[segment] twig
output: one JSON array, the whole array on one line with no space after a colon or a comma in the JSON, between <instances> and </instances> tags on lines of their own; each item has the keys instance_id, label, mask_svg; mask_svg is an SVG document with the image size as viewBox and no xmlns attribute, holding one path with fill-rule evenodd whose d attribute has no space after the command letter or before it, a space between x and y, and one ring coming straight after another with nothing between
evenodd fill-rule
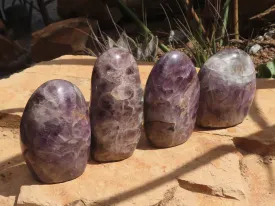
<instances>
[{"instance_id":1,"label":"twig","mask_svg":"<svg viewBox=\"0 0 275 206\"><path fill-rule=\"evenodd\" d=\"M37 8L37 7L33 5L33 7L32 5L33 9L39 12L40 12L39 8ZM29 4L27 5L31 6L31 3L26 0L26 2L25 0L26 4Z\"/></svg>"},{"instance_id":2,"label":"twig","mask_svg":"<svg viewBox=\"0 0 275 206\"><path fill-rule=\"evenodd\" d=\"M235 36L236 39L239 39L239 0L234 0L234 31L236 35Z\"/></svg>"},{"instance_id":3,"label":"twig","mask_svg":"<svg viewBox=\"0 0 275 206\"><path fill-rule=\"evenodd\" d=\"M48 14L44 0L37 0L37 3L41 14L43 19L44 23L46 26L50 24L49 16Z\"/></svg>"},{"instance_id":4,"label":"twig","mask_svg":"<svg viewBox=\"0 0 275 206\"><path fill-rule=\"evenodd\" d=\"M268 15L273 12L275 12L275 5L272 6L272 7L259 14L256 15L250 18L250 20L259 19L263 18L264 16Z\"/></svg>"},{"instance_id":5,"label":"twig","mask_svg":"<svg viewBox=\"0 0 275 206\"><path fill-rule=\"evenodd\" d=\"M111 13L107 4L106 3L106 7L111 20L118 34L118 36L122 36L121 35L117 27L116 23L113 18Z\"/></svg>"},{"instance_id":6,"label":"twig","mask_svg":"<svg viewBox=\"0 0 275 206\"><path fill-rule=\"evenodd\" d=\"M192 15L195 20L201 29L203 33L203 35L207 36L206 35L206 31L200 19L194 9L192 4L191 4L189 0L184 0L184 2L188 10L189 15Z\"/></svg>"}]
</instances>

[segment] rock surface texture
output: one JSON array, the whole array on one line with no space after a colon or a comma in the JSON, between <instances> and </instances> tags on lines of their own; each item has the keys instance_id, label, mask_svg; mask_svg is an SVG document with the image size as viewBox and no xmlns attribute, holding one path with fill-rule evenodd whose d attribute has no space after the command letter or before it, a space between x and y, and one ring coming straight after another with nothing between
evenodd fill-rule
<instances>
[{"instance_id":1,"label":"rock surface texture","mask_svg":"<svg viewBox=\"0 0 275 206\"><path fill-rule=\"evenodd\" d=\"M236 49L225 49L212 56L203 66L199 72L200 86L200 100L197 120L197 124L204 127L212 127L217 128L234 126L242 122L247 115L254 98L256 87L256 77L254 65L249 55L243 51Z\"/></svg>"},{"instance_id":2,"label":"rock surface texture","mask_svg":"<svg viewBox=\"0 0 275 206\"><path fill-rule=\"evenodd\" d=\"M95 65L92 75L92 90L90 111L92 134L92 150L94 159L98 161L117 161L127 158L132 155L137 145L141 135L141 130L143 114L143 105L142 101L143 93L139 73L135 59L130 53L123 49L113 48L103 53L98 59Z\"/></svg>"},{"instance_id":3,"label":"rock surface texture","mask_svg":"<svg viewBox=\"0 0 275 206\"><path fill-rule=\"evenodd\" d=\"M206 130L196 128L187 142L179 146L160 150L151 147L143 134L133 155L123 161L99 164L93 161L89 162L84 173L78 178L64 183L49 185L41 184L32 177L22 157L20 147L19 128L21 116L25 106L32 93L43 83L52 79L65 79L76 85L83 93L86 99L90 98L91 91L89 85L91 81L91 69L96 60L91 57L77 56L65 56L48 62L44 62L13 75L8 79L0 80L0 205L37 206L71 206L75 205L104 206L135 206L139 205L146 206L222 206L275 206L275 160L274 155L275 135L275 80L257 79L257 88L255 98L248 115L242 123L234 127L224 129ZM138 65L143 89L153 65L142 62Z\"/></svg>"},{"instance_id":4,"label":"rock surface texture","mask_svg":"<svg viewBox=\"0 0 275 206\"><path fill-rule=\"evenodd\" d=\"M189 138L193 131L195 125L198 107L200 88L199 82L196 70L192 62L183 52L174 51L166 54L156 63L148 79L145 90L144 105L144 124L146 136L148 139L154 146L163 148L175 146L184 143Z\"/></svg>"},{"instance_id":5,"label":"rock surface texture","mask_svg":"<svg viewBox=\"0 0 275 206\"><path fill-rule=\"evenodd\" d=\"M87 104L81 92L76 86L65 80L50 80L39 87L30 98L25 108L20 125L20 129L22 153L29 168L37 179L45 183L56 183L71 180L80 176L85 170L89 156L91 130Z\"/></svg>"}]
</instances>

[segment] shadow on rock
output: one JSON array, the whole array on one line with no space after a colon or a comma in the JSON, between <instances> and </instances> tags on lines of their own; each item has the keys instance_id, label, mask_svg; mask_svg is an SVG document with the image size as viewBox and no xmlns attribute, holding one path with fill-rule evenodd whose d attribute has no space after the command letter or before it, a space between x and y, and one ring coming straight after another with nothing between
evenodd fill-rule
<instances>
[{"instance_id":1,"label":"shadow on rock","mask_svg":"<svg viewBox=\"0 0 275 206\"><path fill-rule=\"evenodd\" d=\"M39 65L89 65L93 66L95 63L96 59L77 59L79 60L75 59L54 59L54 60L46 62L47 61L39 63Z\"/></svg>"},{"instance_id":2,"label":"shadow on rock","mask_svg":"<svg viewBox=\"0 0 275 206\"><path fill-rule=\"evenodd\" d=\"M0 127L10 128L15 129L19 129L20 125L21 117L20 115L5 113L2 113L0 110Z\"/></svg>"},{"instance_id":3,"label":"shadow on rock","mask_svg":"<svg viewBox=\"0 0 275 206\"><path fill-rule=\"evenodd\" d=\"M0 196L18 196L20 191L21 186L26 185L33 185L40 184L36 181L35 181L25 163L24 162L23 158L21 155L17 155L3 162L0 162Z\"/></svg>"},{"instance_id":4,"label":"shadow on rock","mask_svg":"<svg viewBox=\"0 0 275 206\"><path fill-rule=\"evenodd\" d=\"M158 150L158 148L153 147L146 137L145 133L144 126L142 126L141 135L141 137L137 146L137 149L140 150Z\"/></svg>"}]
</instances>

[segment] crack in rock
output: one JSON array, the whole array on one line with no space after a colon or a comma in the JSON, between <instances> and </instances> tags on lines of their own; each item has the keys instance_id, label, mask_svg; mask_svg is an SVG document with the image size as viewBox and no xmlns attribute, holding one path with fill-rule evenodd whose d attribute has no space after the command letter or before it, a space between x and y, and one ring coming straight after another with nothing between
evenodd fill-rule
<instances>
[{"instance_id":1,"label":"crack in rock","mask_svg":"<svg viewBox=\"0 0 275 206\"><path fill-rule=\"evenodd\" d=\"M226 134L222 134L210 132L204 131L198 131L198 133L206 134L211 135L218 136L227 137L234 138L237 136L234 136Z\"/></svg>"},{"instance_id":2,"label":"crack in rock","mask_svg":"<svg viewBox=\"0 0 275 206\"><path fill-rule=\"evenodd\" d=\"M178 179L179 186L184 189L193 192L200 193L213 196L220 197L224 198L237 200L241 200L245 198L245 194L241 191L239 190L235 190L231 188L226 189L219 186L212 186L201 184L196 183L192 182L186 180Z\"/></svg>"},{"instance_id":3,"label":"crack in rock","mask_svg":"<svg viewBox=\"0 0 275 206\"><path fill-rule=\"evenodd\" d=\"M73 202L65 205L66 206L86 206L85 202L82 200L77 200Z\"/></svg>"},{"instance_id":4,"label":"crack in rock","mask_svg":"<svg viewBox=\"0 0 275 206\"><path fill-rule=\"evenodd\" d=\"M165 206L174 198L176 190L177 190L177 187L173 187L173 188L167 190L164 195L164 198L156 204L152 205L153 206Z\"/></svg>"}]
</instances>

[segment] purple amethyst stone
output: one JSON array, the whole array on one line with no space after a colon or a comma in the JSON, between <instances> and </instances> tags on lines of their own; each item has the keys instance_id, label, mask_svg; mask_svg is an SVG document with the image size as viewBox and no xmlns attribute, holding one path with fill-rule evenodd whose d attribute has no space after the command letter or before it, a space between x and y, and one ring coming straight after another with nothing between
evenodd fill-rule
<instances>
[{"instance_id":1,"label":"purple amethyst stone","mask_svg":"<svg viewBox=\"0 0 275 206\"><path fill-rule=\"evenodd\" d=\"M243 51L238 49L226 49L214 54L204 65L199 72L200 86L201 90L199 107L197 119L197 124L204 127L220 128L233 126L242 122L247 115L254 98L256 87L256 77L254 65L249 55Z\"/></svg>"},{"instance_id":2,"label":"purple amethyst stone","mask_svg":"<svg viewBox=\"0 0 275 206\"><path fill-rule=\"evenodd\" d=\"M92 75L92 90L90 110L92 134L92 152L94 160L101 162L107 162L123 160L131 156L136 148L141 136L141 130L143 115L143 105L142 101L143 93L137 64L133 56L126 50L118 48L112 48L103 53L97 60Z\"/></svg>"},{"instance_id":3,"label":"purple amethyst stone","mask_svg":"<svg viewBox=\"0 0 275 206\"><path fill-rule=\"evenodd\" d=\"M35 177L40 181L46 183L56 183L68 181L79 177L85 170L89 156L90 146L90 122L88 112L88 108L84 98L81 92L76 86L69 82L64 80L51 80L41 85L31 96L25 108L20 125L21 145L22 151L27 165Z\"/></svg>"},{"instance_id":4,"label":"purple amethyst stone","mask_svg":"<svg viewBox=\"0 0 275 206\"><path fill-rule=\"evenodd\" d=\"M144 123L146 136L151 143L156 147L163 148L171 147L185 143L192 133L195 124L198 106L200 88L196 70L192 62L184 53L176 51L172 51L161 57L152 70L148 79L145 90L144 107Z\"/></svg>"}]
</instances>

